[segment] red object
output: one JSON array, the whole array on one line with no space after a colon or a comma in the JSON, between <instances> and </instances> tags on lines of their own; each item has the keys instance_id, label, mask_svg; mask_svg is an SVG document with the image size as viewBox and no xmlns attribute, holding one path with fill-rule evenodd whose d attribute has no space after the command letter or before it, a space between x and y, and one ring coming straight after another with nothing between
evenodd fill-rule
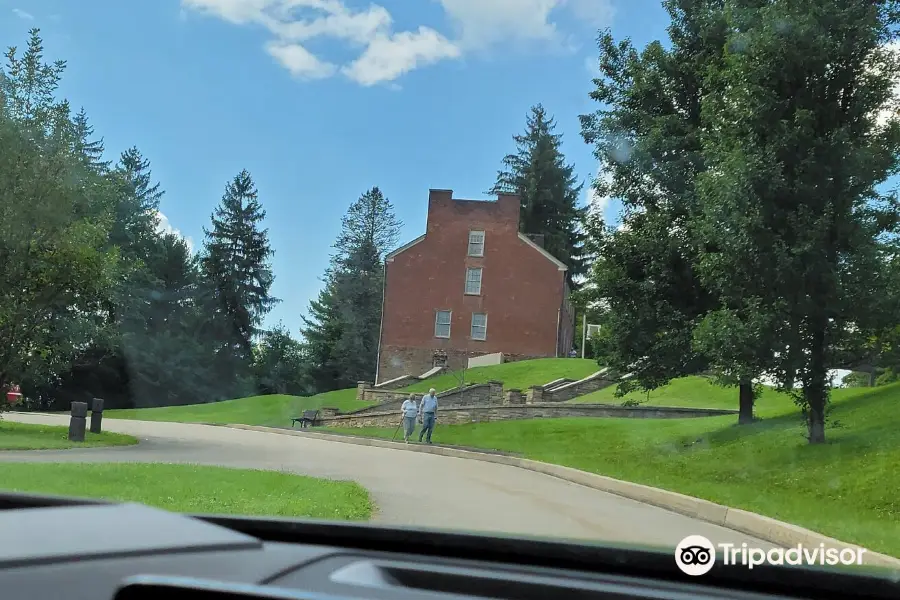
<instances>
[{"instance_id":1,"label":"red object","mask_svg":"<svg viewBox=\"0 0 900 600\"><path fill-rule=\"evenodd\" d=\"M14 385L7 391L6 395L8 403L14 404L21 400L22 396L19 385Z\"/></svg>"}]
</instances>

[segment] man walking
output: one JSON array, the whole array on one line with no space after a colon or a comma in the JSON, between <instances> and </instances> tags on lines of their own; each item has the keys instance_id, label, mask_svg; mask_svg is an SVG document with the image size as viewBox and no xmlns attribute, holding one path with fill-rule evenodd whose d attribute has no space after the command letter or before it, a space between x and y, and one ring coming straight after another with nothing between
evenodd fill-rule
<instances>
[{"instance_id":1,"label":"man walking","mask_svg":"<svg viewBox=\"0 0 900 600\"><path fill-rule=\"evenodd\" d=\"M422 442L423 436L427 435L426 440L428 444L432 443L431 438L435 422L438 403L435 393L435 388L430 388L428 395L424 396L421 402L419 411L422 416L422 421L423 425L419 437L419 442Z\"/></svg>"},{"instance_id":2,"label":"man walking","mask_svg":"<svg viewBox=\"0 0 900 600\"><path fill-rule=\"evenodd\" d=\"M404 440L407 444L414 431L418 409L414 394L410 394L408 398L403 403L401 407L404 430Z\"/></svg>"}]
</instances>

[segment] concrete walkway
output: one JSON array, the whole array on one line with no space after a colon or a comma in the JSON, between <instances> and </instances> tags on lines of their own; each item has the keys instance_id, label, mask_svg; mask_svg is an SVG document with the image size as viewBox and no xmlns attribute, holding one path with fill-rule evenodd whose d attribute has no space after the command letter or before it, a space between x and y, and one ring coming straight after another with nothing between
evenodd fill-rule
<instances>
[{"instance_id":1,"label":"concrete walkway","mask_svg":"<svg viewBox=\"0 0 900 600\"><path fill-rule=\"evenodd\" d=\"M672 547L689 534L704 535L715 543L731 542L769 548L773 545L740 533L651 506L552 477L511 466L385 448L369 447L281 434L202 425L106 419L103 429L138 436L142 443L133 447L93 448L50 451L0 451L1 461L82 462L150 462L189 463L285 471L313 476L357 481L369 490L378 508L374 520L385 524L556 537ZM68 416L28 414L5 414L3 419L28 423L67 425Z\"/></svg>"}]
</instances>

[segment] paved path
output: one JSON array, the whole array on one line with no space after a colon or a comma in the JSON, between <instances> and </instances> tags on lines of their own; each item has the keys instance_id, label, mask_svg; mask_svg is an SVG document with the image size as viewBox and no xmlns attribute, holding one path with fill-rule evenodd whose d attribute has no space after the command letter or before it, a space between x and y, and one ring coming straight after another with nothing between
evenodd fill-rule
<instances>
[{"instance_id":1,"label":"paved path","mask_svg":"<svg viewBox=\"0 0 900 600\"><path fill-rule=\"evenodd\" d=\"M674 547L685 535L702 534L714 542L746 543L770 549L771 544L713 525L645 504L516 467L394 449L371 447L272 433L202 425L106 419L103 423L105 430L138 436L142 442L138 446L47 451L0 452L1 461L83 462L104 461L190 463L279 470L321 477L356 480L369 490L379 509L373 520L387 524L482 531L496 531L520 535L562 537ZM66 425L68 416L28 414L7 414L2 418L21 422Z\"/></svg>"}]
</instances>

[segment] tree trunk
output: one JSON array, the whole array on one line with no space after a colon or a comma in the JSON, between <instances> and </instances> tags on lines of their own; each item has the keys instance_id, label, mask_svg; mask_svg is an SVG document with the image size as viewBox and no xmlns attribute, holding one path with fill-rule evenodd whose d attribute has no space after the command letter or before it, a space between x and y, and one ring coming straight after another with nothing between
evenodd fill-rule
<instances>
[{"instance_id":1,"label":"tree trunk","mask_svg":"<svg viewBox=\"0 0 900 600\"><path fill-rule=\"evenodd\" d=\"M828 394L827 383L828 370L825 361L825 350L824 343L826 326L824 323L813 332L810 348L808 379L803 382L804 386L803 392L807 405L807 416L808 440L810 444L819 444L825 442L825 408Z\"/></svg>"},{"instance_id":2,"label":"tree trunk","mask_svg":"<svg viewBox=\"0 0 900 600\"><path fill-rule=\"evenodd\" d=\"M825 404L824 399L814 406L811 399L807 414L808 438L810 444L820 444L825 442L825 425L824 410Z\"/></svg>"},{"instance_id":3,"label":"tree trunk","mask_svg":"<svg viewBox=\"0 0 900 600\"><path fill-rule=\"evenodd\" d=\"M752 382L743 381L739 385L739 416L738 425L745 425L753 422L753 415L754 395Z\"/></svg>"}]
</instances>

